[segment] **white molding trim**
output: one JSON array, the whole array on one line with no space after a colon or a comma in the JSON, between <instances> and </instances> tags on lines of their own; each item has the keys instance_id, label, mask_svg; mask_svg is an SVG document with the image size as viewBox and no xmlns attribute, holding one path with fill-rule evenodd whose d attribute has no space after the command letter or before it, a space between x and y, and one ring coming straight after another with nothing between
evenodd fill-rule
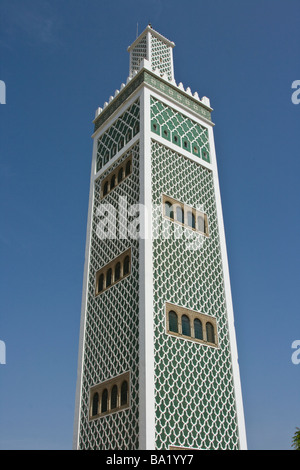
<instances>
[{"instance_id":1,"label":"white molding trim","mask_svg":"<svg viewBox=\"0 0 300 470\"><path fill-rule=\"evenodd\" d=\"M141 120L140 127L141 131L140 148L140 204L144 205L146 210L144 217L146 236L140 239L140 281L139 304L139 334L140 356L139 379L140 384L139 405L139 428L140 432L139 441L140 450L155 450L155 410L154 379L154 337L153 314L153 287L152 232L151 222L152 218L152 197L151 174L151 142L150 101L150 94L146 88L144 88L141 100Z\"/></svg>"},{"instance_id":2,"label":"white molding trim","mask_svg":"<svg viewBox=\"0 0 300 470\"><path fill-rule=\"evenodd\" d=\"M73 431L73 449L77 451L79 444L80 417L81 411L82 381L83 373L84 343L85 345L86 318L88 287L89 277L88 279L89 269L90 252L92 228L92 219L94 199L94 171L97 153L97 142L95 138L93 142L93 153L91 169L89 202L88 211L86 237L85 258L83 280L82 294L81 313L78 356L77 377L75 400L74 433Z\"/></svg>"},{"instance_id":3,"label":"white molding trim","mask_svg":"<svg viewBox=\"0 0 300 470\"><path fill-rule=\"evenodd\" d=\"M212 160L214 169L213 173L215 193L217 216L220 241L221 256L223 268L223 273L228 324L233 375L235 400L236 404L240 449L243 450L247 450L247 443L242 394L238 358L236 335L234 323L234 317L229 270L227 252L225 232L219 182L216 156L213 131L213 128L209 128L209 134L210 152L213 157Z\"/></svg>"},{"instance_id":4,"label":"white molding trim","mask_svg":"<svg viewBox=\"0 0 300 470\"><path fill-rule=\"evenodd\" d=\"M190 119L195 121L204 127L209 128L207 127L215 126L214 122L206 118L195 111L188 107L183 103L179 103L176 99L171 97L160 91L149 83L143 82L145 86L151 90L151 95L155 98L163 102L167 105L171 107L176 111L184 114ZM200 103L205 105L203 106L211 111L212 111L212 108L208 108L203 102ZM194 99L193 96L186 95L188 99ZM167 83L168 86L173 84Z\"/></svg>"}]
</instances>

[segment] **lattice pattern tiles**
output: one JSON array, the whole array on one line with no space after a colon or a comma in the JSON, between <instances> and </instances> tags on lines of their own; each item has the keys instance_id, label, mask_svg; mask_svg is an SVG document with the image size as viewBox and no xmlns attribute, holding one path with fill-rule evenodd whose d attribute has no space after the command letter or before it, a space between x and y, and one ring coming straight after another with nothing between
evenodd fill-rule
<instances>
[{"instance_id":1,"label":"lattice pattern tiles","mask_svg":"<svg viewBox=\"0 0 300 470\"><path fill-rule=\"evenodd\" d=\"M81 420L79 449L118 449L131 450L138 449L139 442L138 414L139 400L138 387L139 369L139 320L138 309L139 301L138 297L139 289L139 240L112 239L114 234L108 232L106 240L100 240L97 234L97 225L99 221L99 212L97 208L103 203L112 204L117 210L119 202L119 196L126 196L129 206L139 202L139 147L137 143L131 150L122 156L122 162L132 153L132 173L101 201L101 182L121 161L115 162L111 169L103 173L95 183L90 259L86 327L84 359L83 375ZM130 408L89 422L89 388L129 370L131 375L130 394ZM95 298L95 288L96 272L102 267L122 253L130 247L132 256L130 275Z\"/></svg>"},{"instance_id":2,"label":"lattice pattern tiles","mask_svg":"<svg viewBox=\"0 0 300 470\"><path fill-rule=\"evenodd\" d=\"M155 133L168 140L196 156L210 163L210 157L208 137L208 133L207 129L188 118L182 114L175 111L171 108L155 98L151 97L151 130Z\"/></svg>"},{"instance_id":3,"label":"lattice pattern tiles","mask_svg":"<svg viewBox=\"0 0 300 470\"><path fill-rule=\"evenodd\" d=\"M140 69L140 65L142 60L147 58L147 38L145 35L145 37L141 39L139 43L135 46L131 52L131 73Z\"/></svg>"},{"instance_id":4,"label":"lattice pattern tiles","mask_svg":"<svg viewBox=\"0 0 300 470\"><path fill-rule=\"evenodd\" d=\"M97 172L119 151L139 132L140 104L138 100L130 106L98 140L98 147L96 165Z\"/></svg>"},{"instance_id":5,"label":"lattice pattern tiles","mask_svg":"<svg viewBox=\"0 0 300 470\"><path fill-rule=\"evenodd\" d=\"M155 36L151 34L151 60L152 70L158 70L161 75L167 75L168 80L172 80L172 69L171 54L172 54L170 46L168 46L162 41Z\"/></svg>"},{"instance_id":6,"label":"lattice pattern tiles","mask_svg":"<svg viewBox=\"0 0 300 470\"><path fill-rule=\"evenodd\" d=\"M169 231L170 225L175 229L173 222L161 219L162 215L157 213L153 223L155 238L153 242L155 358L156 445L158 449L168 449L170 445L174 445L202 449L238 449L238 433L227 319L214 192L213 175L209 170L153 141L152 148L152 178L153 204L160 204L162 192L192 206L202 206L207 214L210 228L210 237L180 227L183 238L166 238L157 236L162 222ZM165 305L167 301L216 318L218 331L219 349L166 335L166 324ZM196 246L192 245L189 237L195 238Z\"/></svg>"},{"instance_id":7,"label":"lattice pattern tiles","mask_svg":"<svg viewBox=\"0 0 300 470\"><path fill-rule=\"evenodd\" d=\"M156 413L156 446L162 449L174 445L199 448L238 448L237 427L223 281L212 175L210 171L157 143L152 143L153 203L159 205L163 193L206 212L208 216L210 231L209 239L200 234L192 233L196 243L192 244L186 239L166 239L157 235L162 225L168 228L172 222L161 220L162 213L155 215L153 248L154 278ZM98 270L128 248L129 240L99 240L97 236L97 208L100 203L101 182L120 162L119 160L95 182L92 240L90 259L89 286L83 380L80 448L138 449L138 240L130 240L132 251L132 275L95 299L95 275ZM167 301L217 318L219 349L196 344L165 334L165 305ZM88 418L89 387L131 369L131 408L91 422ZM132 136L139 121L139 103L137 100L108 130L99 140L97 162L103 164L107 155L111 158L126 134ZM204 128L191 126L186 117L179 125L174 111L163 107L153 108L156 100L152 100L152 116L163 116L163 122L171 130L175 128L182 137L189 136L206 148L208 141ZM128 199L128 205L139 202L139 150L136 144L132 149L133 161L133 174L105 197L105 202L111 203L117 208L119 194L124 194ZM129 158L127 152L121 159ZM187 237L188 229L183 230Z\"/></svg>"}]
</instances>

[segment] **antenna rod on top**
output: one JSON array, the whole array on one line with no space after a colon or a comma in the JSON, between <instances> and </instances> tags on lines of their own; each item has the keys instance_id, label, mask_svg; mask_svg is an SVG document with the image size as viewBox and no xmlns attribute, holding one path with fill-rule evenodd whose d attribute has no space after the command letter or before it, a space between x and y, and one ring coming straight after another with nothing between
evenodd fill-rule
<instances>
[{"instance_id":1,"label":"antenna rod on top","mask_svg":"<svg viewBox=\"0 0 300 470\"><path fill-rule=\"evenodd\" d=\"M136 34L136 39L138 36L138 21L137 23L137 27Z\"/></svg>"}]
</instances>

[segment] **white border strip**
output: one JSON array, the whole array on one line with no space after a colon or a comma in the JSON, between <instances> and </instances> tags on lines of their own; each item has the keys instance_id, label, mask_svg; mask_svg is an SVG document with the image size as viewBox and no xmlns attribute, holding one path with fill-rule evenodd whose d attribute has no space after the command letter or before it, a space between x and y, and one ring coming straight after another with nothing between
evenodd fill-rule
<instances>
[{"instance_id":1,"label":"white border strip","mask_svg":"<svg viewBox=\"0 0 300 470\"><path fill-rule=\"evenodd\" d=\"M78 355L77 378L75 401L74 431L73 436L73 449L77 451L79 444L80 416L81 412L82 385L83 373L84 350L86 323L86 313L87 305L89 264L90 256L92 222L92 218L94 199L94 171L97 153L97 140L95 138L93 144L93 153L91 169L89 202L87 222L86 239L85 257L83 281L82 295L81 314L80 326L79 343Z\"/></svg>"},{"instance_id":2,"label":"white border strip","mask_svg":"<svg viewBox=\"0 0 300 470\"><path fill-rule=\"evenodd\" d=\"M140 257L139 261L140 267L139 317L140 372L139 417L139 433L140 431L139 445L141 450L155 450L155 407L154 384L154 344L153 309L153 282L152 249L152 195L151 172L151 134L150 111L150 92L144 87L140 102L141 104L141 115L140 164L140 202L146 209L144 217L145 231L149 235L140 240Z\"/></svg>"},{"instance_id":3,"label":"white border strip","mask_svg":"<svg viewBox=\"0 0 300 470\"><path fill-rule=\"evenodd\" d=\"M241 451L247 449L246 433L244 415L240 377L236 337L234 322L234 318L230 280L226 242L222 208L218 173L214 139L213 128L208 128L209 135L210 151L212 156L213 168L213 173L215 193L217 216L220 241L221 255L222 262L225 293L227 313L229 333L231 354L232 368L233 373L234 389L236 403L238 427L240 446Z\"/></svg>"}]
</instances>

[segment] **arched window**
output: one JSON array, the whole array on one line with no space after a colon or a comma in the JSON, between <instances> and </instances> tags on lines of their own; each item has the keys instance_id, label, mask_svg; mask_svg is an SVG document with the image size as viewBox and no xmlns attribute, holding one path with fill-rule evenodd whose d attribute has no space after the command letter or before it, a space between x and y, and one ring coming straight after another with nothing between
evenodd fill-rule
<instances>
[{"instance_id":1,"label":"arched window","mask_svg":"<svg viewBox=\"0 0 300 470\"><path fill-rule=\"evenodd\" d=\"M123 177L123 167L121 167L118 173L118 183L120 183L122 181Z\"/></svg>"},{"instance_id":2,"label":"arched window","mask_svg":"<svg viewBox=\"0 0 300 470\"><path fill-rule=\"evenodd\" d=\"M115 281L118 281L120 279L121 275L121 264L122 263L118 262L115 267Z\"/></svg>"},{"instance_id":3,"label":"arched window","mask_svg":"<svg viewBox=\"0 0 300 470\"><path fill-rule=\"evenodd\" d=\"M182 334L186 336L191 336L190 323L190 321L187 315L182 315L181 319L182 329Z\"/></svg>"},{"instance_id":4,"label":"arched window","mask_svg":"<svg viewBox=\"0 0 300 470\"><path fill-rule=\"evenodd\" d=\"M178 222L183 223L184 223L184 213L183 209L179 206L177 206L176 209L176 218Z\"/></svg>"},{"instance_id":5,"label":"arched window","mask_svg":"<svg viewBox=\"0 0 300 470\"><path fill-rule=\"evenodd\" d=\"M211 343L214 343L215 341L214 332L214 328L212 324L213 323L207 322L206 325L206 331L207 341Z\"/></svg>"},{"instance_id":6,"label":"arched window","mask_svg":"<svg viewBox=\"0 0 300 470\"><path fill-rule=\"evenodd\" d=\"M96 416L98 413L99 399L99 395L96 391L96 393L94 393L92 403L92 416Z\"/></svg>"},{"instance_id":7,"label":"arched window","mask_svg":"<svg viewBox=\"0 0 300 470\"><path fill-rule=\"evenodd\" d=\"M193 228L195 228L195 216L192 211L189 211L187 214L187 221L189 226Z\"/></svg>"},{"instance_id":8,"label":"arched window","mask_svg":"<svg viewBox=\"0 0 300 470\"><path fill-rule=\"evenodd\" d=\"M125 176L128 176L131 172L131 160L129 160L126 165L125 172Z\"/></svg>"},{"instance_id":9,"label":"arched window","mask_svg":"<svg viewBox=\"0 0 300 470\"><path fill-rule=\"evenodd\" d=\"M108 193L108 181L106 181L103 187L103 196L107 195Z\"/></svg>"},{"instance_id":10,"label":"arched window","mask_svg":"<svg viewBox=\"0 0 300 470\"><path fill-rule=\"evenodd\" d=\"M116 177L117 176L113 175L110 182L110 189L113 189L115 186L116 181Z\"/></svg>"},{"instance_id":11,"label":"arched window","mask_svg":"<svg viewBox=\"0 0 300 470\"><path fill-rule=\"evenodd\" d=\"M174 213L172 209L172 204L168 201L166 201L165 204L165 213L166 217L168 217L172 219L174 219Z\"/></svg>"},{"instance_id":12,"label":"arched window","mask_svg":"<svg viewBox=\"0 0 300 470\"><path fill-rule=\"evenodd\" d=\"M129 274L130 270L130 260L129 256L126 256L124 260L123 270L123 274L124 276L128 274Z\"/></svg>"},{"instance_id":13,"label":"arched window","mask_svg":"<svg viewBox=\"0 0 300 470\"><path fill-rule=\"evenodd\" d=\"M123 406L127 404L128 402L128 384L126 380L122 382L121 389L121 401L120 405Z\"/></svg>"},{"instance_id":14,"label":"arched window","mask_svg":"<svg viewBox=\"0 0 300 470\"><path fill-rule=\"evenodd\" d=\"M194 319L194 336L196 339L203 340L203 335L202 324L200 320L198 319Z\"/></svg>"},{"instance_id":15,"label":"arched window","mask_svg":"<svg viewBox=\"0 0 300 470\"><path fill-rule=\"evenodd\" d=\"M176 312L172 311L170 311L169 314L169 331L173 332L178 333L178 320Z\"/></svg>"},{"instance_id":16,"label":"arched window","mask_svg":"<svg viewBox=\"0 0 300 470\"><path fill-rule=\"evenodd\" d=\"M107 287L111 286L112 282L112 270L113 269L109 268L106 274L106 287Z\"/></svg>"},{"instance_id":17,"label":"arched window","mask_svg":"<svg viewBox=\"0 0 300 470\"><path fill-rule=\"evenodd\" d=\"M104 389L102 393L101 404L101 413L104 413L108 411L108 393L107 389Z\"/></svg>"},{"instance_id":18,"label":"arched window","mask_svg":"<svg viewBox=\"0 0 300 470\"><path fill-rule=\"evenodd\" d=\"M102 291L103 291L104 287L104 275L102 274L100 274L98 281L98 293Z\"/></svg>"},{"instance_id":19,"label":"arched window","mask_svg":"<svg viewBox=\"0 0 300 470\"><path fill-rule=\"evenodd\" d=\"M204 233L206 232L205 227L205 218L204 214L200 214L202 215L198 215L197 222L197 226L198 230Z\"/></svg>"},{"instance_id":20,"label":"arched window","mask_svg":"<svg viewBox=\"0 0 300 470\"><path fill-rule=\"evenodd\" d=\"M115 385L112 387L111 394L111 409L113 409L117 408L118 391L117 385Z\"/></svg>"}]
</instances>

